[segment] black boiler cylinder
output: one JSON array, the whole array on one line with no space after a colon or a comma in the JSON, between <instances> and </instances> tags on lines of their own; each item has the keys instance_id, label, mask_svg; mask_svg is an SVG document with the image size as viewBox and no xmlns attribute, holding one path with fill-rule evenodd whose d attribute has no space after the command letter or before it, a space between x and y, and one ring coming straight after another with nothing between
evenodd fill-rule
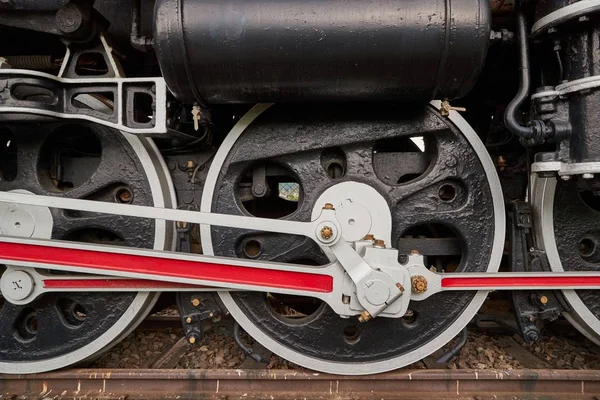
<instances>
[{"instance_id":1,"label":"black boiler cylinder","mask_svg":"<svg viewBox=\"0 0 600 400\"><path fill-rule=\"evenodd\" d=\"M436 99L462 97L472 88L484 63L490 36L490 0L157 0L155 7L154 45L164 78L173 94L184 103L216 104L230 103L379 100L393 100L420 102Z\"/></svg>"}]
</instances>

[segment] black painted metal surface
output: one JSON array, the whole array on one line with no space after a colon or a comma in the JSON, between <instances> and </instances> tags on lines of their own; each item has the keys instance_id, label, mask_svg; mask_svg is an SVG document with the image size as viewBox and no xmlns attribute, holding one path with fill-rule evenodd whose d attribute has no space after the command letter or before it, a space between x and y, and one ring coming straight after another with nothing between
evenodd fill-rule
<instances>
[{"instance_id":1,"label":"black painted metal surface","mask_svg":"<svg viewBox=\"0 0 600 400\"><path fill-rule=\"evenodd\" d=\"M596 13L569 20L547 31L541 46L541 54L549 58L550 62L544 65L544 73L551 77L551 83L560 84L600 75L600 49L597 44L600 37ZM570 136L559 138L564 141L558 147L556 159L569 163L591 162L600 161L600 117L597 111L600 105L600 90L596 88L575 91L557 99L539 99L536 104L539 114L546 114L544 119L548 119L552 116L567 121L571 125ZM536 18L539 19L577 1L553 0L536 3Z\"/></svg>"},{"instance_id":2,"label":"black painted metal surface","mask_svg":"<svg viewBox=\"0 0 600 400\"><path fill-rule=\"evenodd\" d=\"M454 126L432 109L423 107L401 108L397 106L376 104L369 107L350 105L340 107L276 105L259 117L237 141L227 157L215 190L212 212L239 215L257 214L245 194L250 169L265 162L288 171L288 177L281 177L279 181L288 182L295 178L301 187L297 208L283 218L292 220L309 221L317 199L328 188L340 182L352 181L367 184L379 192L389 204L392 216L392 246L417 227L423 232L441 233L444 228L451 230L460 240L461 256L441 266L449 270L483 272L489 263L489 249L493 240L494 222L491 194L482 166L467 141ZM351 363L381 361L407 353L435 338L457 319L472 298L473 293L459 292L439 293L424 301L410 303L415 318L377 318L366 324L358 324L356 319L343 319L326 306L318 307L303 318L289 318L282 315L264 293L238 292L233 297L246 314L264 333L288 347L322 360ZM310 264L325 264L327 259L314 242L303 237L212 226L212 239L215 256L243 257ZM426 154L430 155L429 168L411 180L398 182L404 175L381 176L377 152L390 151L399 159L407 152L414 153L416 147L408 138L413 136L424 136ZM333 175L324 167L323 156L335 151L346 159L343 174ZM440 197L440 188L450 184L455 190L452 198ZM265 207L261 210L280 210L286 201L278 199L280 206ZM254 240L256 252L248 254L247 244ZM358 338L354 340L346 333L358 331ZM428 266L437 264L434 259L428 259Z\"/></svg>"},{"instance_id":3,"label":"black painted metal surface","mask_svg":"<svg viewBox=\"0 0 600 400\"><path fill-rule=\"evenodd\" d=\"M0 164L0 191L25 190L35 194L112 202L119 202L117 196L121 193L131 193L131 204L153 206L152 189L140 165L140 161L128 141L120 132L102 126L85 124L52 124L4 125L0 130L0 140L3 144L9 141L12 151L0 152L0 158L9 159L14 158L14 169L10 168L11 162ZM0 362L36 361L60 356L86 346L113 326L123 315L136 297L136 293L49 293L22 307L2 300L0 304ZM122 216L52 209L53 226L52 239L103 243L141 248L153 248L155 225L153 220Z\"/></svg>"},{"instance_id":4,"label":"black painted metal surface","mask_svg":"<svg viewBox=\"0 0 600 400\"><path fill-rule=\"evenodd\" d=\"M597 88L590 91L583 91L575 93L569 96L569 104L570 122L573 128L570 144L571 158L577 162L600 161L600 116L598 112L600 105L600 92ZM597 45L600 35L600 29L592 24L579 23L575 32L567 37L565 47L565 78L570 81L600 74L600 49Z\"/></svg>"},{"instance_id":5,"label":"black painted metal surface","mask_svg":"<svg viewBox=\"0 0 600 400\"><path fill-rule=\"evenodd\" d=\"M376 0L276 0L228 0L224 1L192 0L157 0L155 11L154 44L163 74L171 90L178 99L187 103L239 103L297 101L376 100L428 101L434 98L453 98L465 95L476 81L487 51L490 32L490 13L488 0Z\"/></svg>"},{"instance_id":6,"label":"black painted metal surface","mask_svg":"<svg viewBox=\"0 0 600 400\"><path fill-rule=\"evenodd\" d=\"M600 271L600 262L594 259L593 255L596 249L595 243L600 236L600 205L593 192L587 189L581 180L563 181L558 180L557 184L553 207L554 231L558 251L562 265L565 271ZM600 294L594 290L578 290L577 293L585 305L596 317L600 319Z\"/></svg>"}]
</instances>

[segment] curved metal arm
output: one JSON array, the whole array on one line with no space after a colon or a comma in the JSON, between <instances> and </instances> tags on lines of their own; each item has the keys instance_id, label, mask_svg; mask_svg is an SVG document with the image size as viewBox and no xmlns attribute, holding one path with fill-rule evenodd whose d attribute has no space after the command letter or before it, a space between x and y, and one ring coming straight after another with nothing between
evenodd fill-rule
<instances>
[{"instance_id":1,"label":"curved metal arm","mask_svg":"<svg viewBox=\"0 0 600 400\"><path fill-rule=\"evenodd\" d=\"M529 60L528 47L528 41L526 27L526 20L524 15L520 13L517 20L517 33L519 49L519 53L520 67L519 65L520 77L519 88L516 95L506 108L504 118L504 122L508 130L515 135L528 139L533 138L536 134L534 126L525 127L519 124L516 118L517 111L528 96L530 89Z\"/></svg>"}]
</instances>

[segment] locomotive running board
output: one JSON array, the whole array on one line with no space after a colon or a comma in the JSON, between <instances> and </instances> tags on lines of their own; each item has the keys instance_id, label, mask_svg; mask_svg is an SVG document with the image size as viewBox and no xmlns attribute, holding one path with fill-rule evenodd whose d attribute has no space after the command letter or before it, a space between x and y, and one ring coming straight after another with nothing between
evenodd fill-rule
<instances>
[{"instance_id":1,"label":"locomotive running board","mask_svg":"<svg viewBox=\"0 0 600 400\"><path fill-rule=\"evenodd\" d=\"M55 276L48 280L48 289L65 291L78 290L94 291L103 290L171 290L210 287L214 290L246 290L325 297L337 292L342 283L333 278L338 275L340 266L337 262L321 267L307 266L260 261L127 248L116 246L94 245L51 240L4 237L0 237L0 262L12 266L31 267L65 272L98 274L106 276L101 278ZM426 291L422 293L413 293L410 299L419 300L441 291L455 290L475 290L600 289L600 272L559 272L483 273L434 273L423 267L409 267L412 278L422 276L428 282Z\"/></svg>"}]
</instances>

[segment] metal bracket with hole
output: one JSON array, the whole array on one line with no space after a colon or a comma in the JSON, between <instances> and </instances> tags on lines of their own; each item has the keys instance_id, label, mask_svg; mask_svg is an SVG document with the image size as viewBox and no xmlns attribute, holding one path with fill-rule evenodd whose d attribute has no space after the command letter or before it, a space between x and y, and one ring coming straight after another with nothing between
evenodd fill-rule
<instances>
[{"instance_id":1,"label":"metal bracket with hole","mask_svg":"<svg viewBox=\"0 0 600 400\"><path fill-rule=\"evenodd\" d=\"M79 120L84 120L100 124L133 134L158 135L166 133L166 106L167 88L163 78L97 78L77 79L59 78L55 76L31 70L0 69L0 120L22 120L24 114L40 117Z\"/></svg>"}]
</instances>

